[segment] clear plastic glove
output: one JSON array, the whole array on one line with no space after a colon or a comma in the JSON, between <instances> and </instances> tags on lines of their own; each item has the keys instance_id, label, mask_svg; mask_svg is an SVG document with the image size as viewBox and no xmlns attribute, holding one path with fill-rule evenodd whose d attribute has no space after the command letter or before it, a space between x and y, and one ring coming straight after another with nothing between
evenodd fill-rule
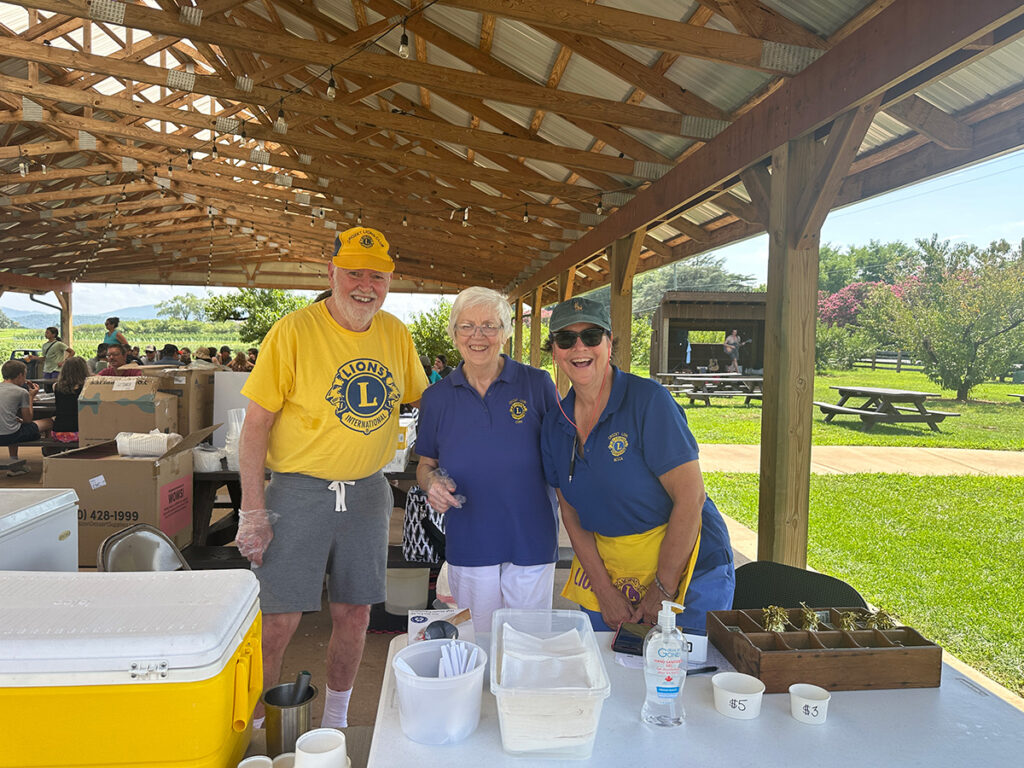
<instances>
[{"instance_id":1,"label":"clear plastic glove","mask_svg":"<svg viewBox=\"0 0 1024 768\"><path fill-rule=\"evenodd\" d=\"M466 501L466 497L460 494L454 494L457 485L444 468L438 467L429 474L429 486L427 490L428 502L435 511L443 514L450 508L461 508Z\"/></svg>"},{"instance_id":2,"label":"clear plastic glove","mask_svg":"<svg viewBox=\"0 0 1024 768\"><path fill-rule=\"evenodd\" d=\"M236 537L236 543L241 554L257 567L262 565L263 555L269 546L273 538L273 525L280 517L277 513L264 509L239 511L239 525Z\"/></svg>"}]
</instances>

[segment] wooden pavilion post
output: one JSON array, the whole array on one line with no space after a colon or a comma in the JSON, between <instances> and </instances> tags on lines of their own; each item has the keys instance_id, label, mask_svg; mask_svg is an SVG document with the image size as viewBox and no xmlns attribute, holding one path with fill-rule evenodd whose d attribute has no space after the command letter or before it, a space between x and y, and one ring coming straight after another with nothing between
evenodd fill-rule
<instances>
[{"instance_id":1,"label":"wooden pavilion post","mask_svg":"<svg viewBox=\"0 0 1024 768\"><path fill-rule=\"evenodd\" d=\"M632 297L633 278L646 230L642 228L627 236L616 240L609 249L608 256L611 282L610 287L610 316L615 347L613 354L613 361L622 371L629 372L631 367L631 343Z\"/></svg>"},{"instance_id":2,"label":"wooden pavilion post","mask_svg":"<svg viewBox=\"0 0 1024 768\"><path fill-rule=\"evenodd\" d=\"M514 316L514 331L512 357L517 361L521 362L523 358L523 301L522 296L517 296L514 300L513 304Z\"/></svg>"},{"instance_id":3,"label":"wooden pavilion post","mask_svg":"<svg viewBox=\"0 0 1024 768\"><path fill-rule=\"evenodd\" d=\"M561 302L567 300L572 297L574 287L575 267L571 267L565 271L558 274L558 301ZM567 377L558 366L554 366L555 374L555 383L560 396L564 397L568 393L571 383Z\"/></svg>"},{"instance_id":4,"label":"wooden pavilion post","mask_svg":"<svg viewBox=\"0 0 1024 768\"><path fill-rule=\"evenodd\" d=\"M73 347L73 328L72 305L72 291L70 285L66 291L62 290L55 291L55 294L61 307L61 338L68 347Z\"/></svg>"},{"instance_id":5,"label":"wooden pavilion post","mask_svg":"<svg viewBox=\"0 0 1024 768\"><path fill-rule=\"evenodd\" d=\"M761 465L758 538L758 558L806 568L811 441L820 228L881 101L879 97L836 118L824 147L816 142L812 133L788 142L773 152L769 207L769 250L764 391L761 433Z\"/></svg>"},{"instance_id":6,"label":"wooden pavilion post","mask_svg":"<svg viewBox=\"0 0 1024 768\"><path fill-rule=\"evenodd\" d=\"M530 357L529 364L535 367L539 367L540 363L542 336L542 304L543 286L538 286L533 293L531 304L530 351Z\"/></svg>"}]
</instances>

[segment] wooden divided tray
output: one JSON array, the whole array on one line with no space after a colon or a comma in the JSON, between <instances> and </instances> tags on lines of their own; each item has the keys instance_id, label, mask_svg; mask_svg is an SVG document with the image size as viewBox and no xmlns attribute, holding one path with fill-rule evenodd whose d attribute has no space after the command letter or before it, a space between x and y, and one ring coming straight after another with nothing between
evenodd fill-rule
<instances>
[{"instance_id":1,"label":"wooden divided tray","mask_svg":"<svg viewBox=\"0 0 1024 768\"><path fill-rule=\"evenodd\" d=\"M830 608L815 610L824 623L818 631L800 631L801 609L787 610L790 623L785 632L768 632L762 625L762 610L713 611L707 614L708 638L738 670L758 678L765 684L767 693L785 692L792 683L810 683L832 690L853 690L928 687L940 686L942 649L912 628L904 626L886 630L864 628L851 631L839 630L839 615L850 611L867 617L867 612L859 608Z\"/></svg>"}]
</instances>

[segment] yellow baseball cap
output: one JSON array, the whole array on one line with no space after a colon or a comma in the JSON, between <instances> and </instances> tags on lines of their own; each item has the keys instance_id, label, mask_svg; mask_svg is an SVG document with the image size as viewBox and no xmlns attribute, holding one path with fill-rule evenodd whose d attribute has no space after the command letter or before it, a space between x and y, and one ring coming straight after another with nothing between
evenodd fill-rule
<instances>
[{"instance_id":1,"label":"yellow baseball cap","mask_svg":"<svg viewBox=\"0 0 1024 768\"><path fill-rule=\"evenodd\" d=\"M369 269L381 272L390 273L394 271L394 263L389 254L389 243L380 231L366 227L354 227L336 235L333 262L334 266L344 269Z\"/></svg>"}]
</instances>

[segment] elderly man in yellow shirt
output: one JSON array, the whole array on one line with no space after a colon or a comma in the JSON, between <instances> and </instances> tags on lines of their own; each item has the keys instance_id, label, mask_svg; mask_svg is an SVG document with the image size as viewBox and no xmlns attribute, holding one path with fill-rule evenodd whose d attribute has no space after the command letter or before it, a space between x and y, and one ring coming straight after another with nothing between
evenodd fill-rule
<instances>
[{"instance_id":1,"label":"elderly man in yellow shirt","mask_svg":"<svg viewBox=\"0 0 1024 768\"><path fill-rule=\"evenodd\" d=\"M428 384L408 330L398 318L380 310L389 288L394 266L385 237L373 228L355 227L338 235L328 273L333 295L279 319L267 335L242 393L250 399L240 443L242 500L237 541L242 554L250 559L262 587L264 687L276 685L284 654L303 612L319 610L323 581L327 573L332 632L327 658L327 692L322 723L325 727L346 727L349 699L362 654L371 605L384 600L389 518L393 504L390 486L381 471L393 455L397 443L399 404L417 402ZM272 470L271 482L264 489L264 466Z\"/></svg>"}]
</instances>

